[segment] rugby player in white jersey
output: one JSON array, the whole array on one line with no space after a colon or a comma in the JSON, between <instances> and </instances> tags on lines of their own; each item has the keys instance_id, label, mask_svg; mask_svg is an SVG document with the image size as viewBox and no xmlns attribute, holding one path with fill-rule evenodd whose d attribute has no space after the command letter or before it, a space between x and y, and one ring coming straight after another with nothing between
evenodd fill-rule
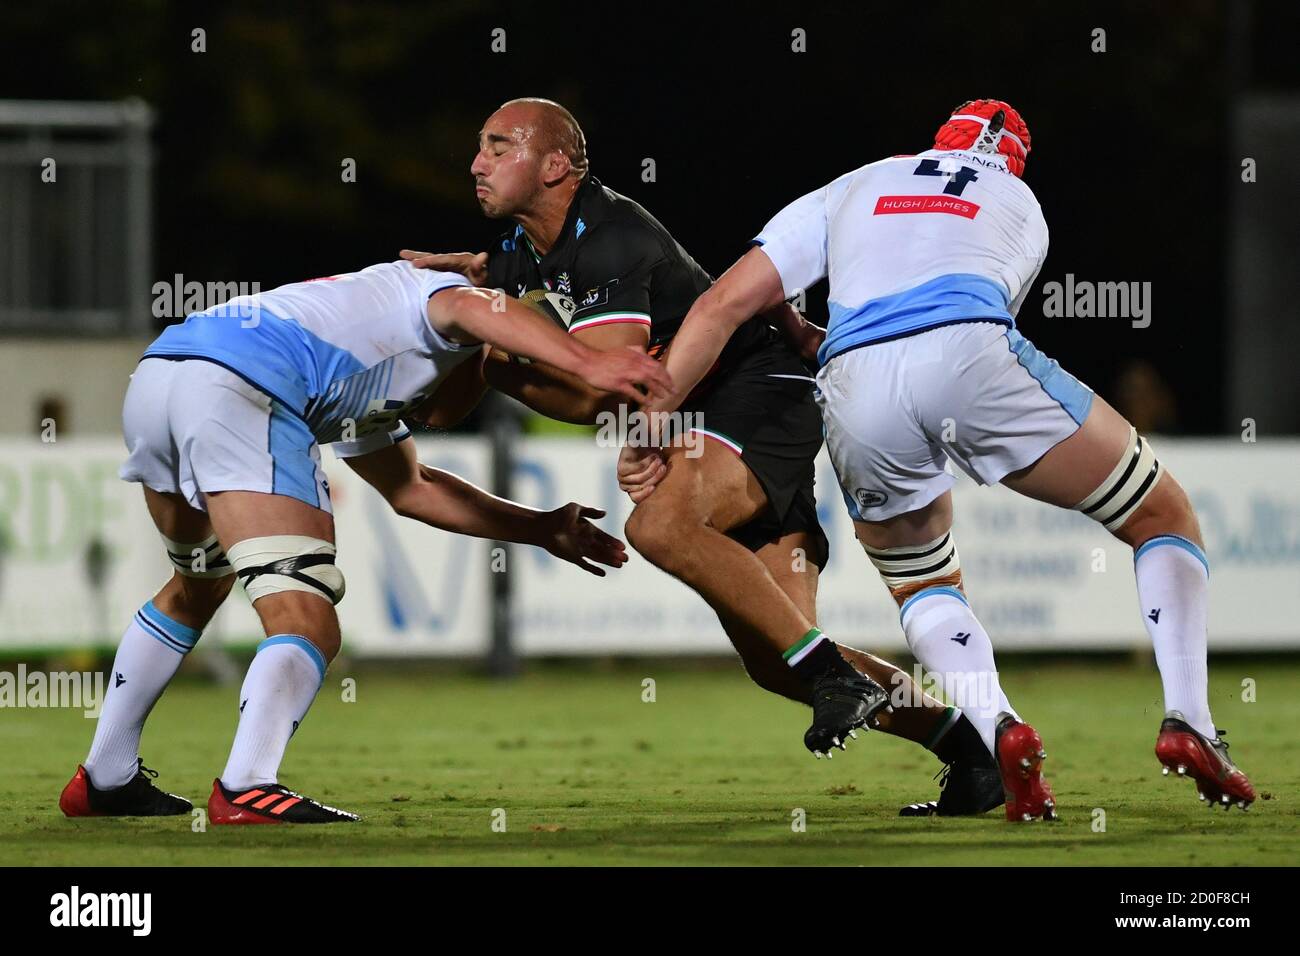
<instances>
[{"instance_id":1,"label":"rugby player in white jersey","mask_svg":"<svg viewBox=\"0 0 1300 956\"><path fill-rule=\"evenodd\" d=\"M546 513L497 498L451 474L419 464L402 417L430 411L425 401L466 360L480 360L484 342L555 365L603 389L637 400L670 386L662 366L633 350L601 353L585 346L518 301L470 287L462 276L421 270L399 261L238 298L169 328L147 349L127 391L122 418L129 455L120 477L143 484L146 503L175 569L169 582L134 615L115 656L112 681L87 758L62 793L59 806L69 816L187 814L192 803L154 787L138 753L145 718L239 577L266 632L241 687L238 728L226 767L214 782L207 813L214 824L323 823L358 819L289 790L277 781L287 743L305 716L342 641L335 606L344 596L344 577L335 564L334 525L318 445L327 443L401 515L461 534L536 545L599 576L595 561L617 568L627 560L623 544L587 521L603 512L573 504Z\"/></svg>"},{"instance_id":2,"label":"rugby player in white jersey","mask_svg":"<svg viewBox=\"0 0 1300 956\"><path fill-rule=\"evenodd\" d=\"M670 411L705 373L737 325L829 275L830 322L820 351L817 381L828 447L859 540L901 609L901 625L913 654L976 725L1002 770L1009 821L1052 817L1055 800L1039 769L1045 754L1038 732L1020 719L999 687L990 639L968 604L953 538L950 460L980 484L1002 483L1021 494L1089 515L1134 549L1138 597L1162 680L1166 713L1157 735L1156 754L1165 771L1193 777L1201 798L1213 805L1248 807L1256 795L1248 779L1231 761L1208 706L1207 649L1208 564L1195 514L1183 490L1132 426L1101 398L1040 352L1015 329L1015 317L1047 254L1048 232L1039 204L1021 178L1030 145L1029 129L1005 101L976 100L960 105L939 130L932 151L870 163L791 203L763 228L750 251L696 302L666 356L676 393L648 404L648 411ZM626 448L620 458L620 482L637 500L651 494L662 469L653 450Z\"/></svg>"}]
</instances>

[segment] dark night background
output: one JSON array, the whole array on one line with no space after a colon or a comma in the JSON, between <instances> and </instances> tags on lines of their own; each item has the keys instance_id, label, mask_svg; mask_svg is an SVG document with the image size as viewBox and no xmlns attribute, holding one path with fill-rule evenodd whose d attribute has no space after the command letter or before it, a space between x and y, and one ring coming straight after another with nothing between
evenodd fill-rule
<instances>
[{"instance_id":1,"label":"dark night background","mask_svg":"<svg viewBox=\"0 0 1300 956\"><path fill-rule=\"evenodd\" d=\"M714 275L726 268L765 220L788 201L854 167L887 155L925 149L950 108L969 98L995 96L1016 105L1034 136L1025 179L1040 199L1052 233L1051 252L1039 280L1151 281L1154 323L1144 330L1117 319L1045 319L1040 291L1030 293L1018 324L1035 343L1109 398L1125 363L1144 358L1171 387L1178 411L1168 430L1203 434L1226 429L1239 413L1225 406L1230 190L1239 185L1241 152L1229 139L1231 98L1241 91L1295 90L1298 4L1195 1L1110 4L802 4L784 7L620 4L606 8L457 2L212 6L147 1L100 7L46 2L0 13L0 95L9 98L75 99L142 98L155 109L155 276L277 284L393 259L401 246L440 250L479 249L503 227L480 216L468 172L480 123L502 100L521 95L551 96L568 106L584 125L595 175L644 203ZM357 160L357 183L340 182L343 157ZM507 53L490 52L492 28L506 29ZM790 51L794 27L806 29L808 53ZM194 27L206 29L207 53L190 52ZM1107 53L1089 50L1095 27L1106 29ZM640 180L645 157L656 160L657 182ZM809 303L814 320L825 315L824 288Z\"/></svg>"}]
</instances>

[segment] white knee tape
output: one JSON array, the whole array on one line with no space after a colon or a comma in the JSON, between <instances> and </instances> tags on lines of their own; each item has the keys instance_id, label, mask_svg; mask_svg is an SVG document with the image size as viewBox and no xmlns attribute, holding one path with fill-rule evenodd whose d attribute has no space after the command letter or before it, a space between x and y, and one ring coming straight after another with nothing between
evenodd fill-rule
<instances>
[{"instance_id":1,"label":"white knee tape","mask_svg":"<svg viewBox=\"0 0 1300 956\"><path fill-rule=\"evenodd\" d=\"M182 576L207 579L224 577L236 573L234 568L220 545L214 532L201 541L192 543L180 542L161 535L165 545L169 558L176 569Z\"/></svg>"},{"instance_id":2,"label":"white knee tape","mask_svg":"<svg viewBox=\"0 0 1300 956\"><path fill-rule=\"evenodd\" d=\"M266 595L288 591L301 591L318 595L337 605L346 593L343 573L335 566L336 547L329 542L307 536L278 535L247 539L230 548L229 557L252 603Z\"/></svg>"},{"instance_id":3,"label":"white knee tape","mask_svg":"<svg viewBox=\"0 0 1300 956\"><path fill-rule=\"evenodd\" d=\"M1158 481L1162 468L1149 444L1138 435L1135 428L1131 428L1129 440L1124 453L1110 475L1097 489L1073 508L1102 523L1110 531L1116 531L1136 510Z\"/></svg>"},{"instance_id":4,"label":"white knee tape","mask_svg":"<svg viewBox=\"0 0 1300 956\"><path fill-rule=\"evenodd\" d=\"M884 549L877 549L864 546L866 553L886 584L890 589L949 576L960 569L960 561L949 531L939 538L925 544Z\"/></svg>"}]
</instances>

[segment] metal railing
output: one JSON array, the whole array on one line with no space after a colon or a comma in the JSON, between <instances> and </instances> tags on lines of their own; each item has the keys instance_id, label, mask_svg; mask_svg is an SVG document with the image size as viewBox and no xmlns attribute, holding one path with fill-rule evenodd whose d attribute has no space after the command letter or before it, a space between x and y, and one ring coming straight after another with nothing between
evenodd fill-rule
<instances>
[{"instance_id":1,"label":"metal railing","mask_svg":"<svg viewBox=\"0 0 1300 956\"><path fill-rule=\"evenodd\" d=\"M149 281L152 256L151 146L152 110L140 99L112 102L34 101L0 101L0 334L73 335L144 334L151 328Z\"/></svg>"}]
</instances>

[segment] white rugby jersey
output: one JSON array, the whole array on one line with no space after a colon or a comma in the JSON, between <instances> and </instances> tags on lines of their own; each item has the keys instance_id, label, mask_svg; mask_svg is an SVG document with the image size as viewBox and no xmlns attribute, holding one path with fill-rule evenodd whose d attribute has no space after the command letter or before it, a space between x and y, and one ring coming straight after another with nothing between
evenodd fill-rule
<instances>
[{"instance_id":1,"label":"white rugby jersey","mask_svg":"<svg viewBox=\"0 0 1300 956\"><path fill-rule=\"evenodd\" d=\"M477 345L460 345L441 336L427 321L426 300L447 287L470 284L461 275L417 269L406 261L377 264L360 271L281 286L270 291L234 298L218 307L190 315L183 324L169 327L145 352L145 357L206 359L230 369L304 419L317 443L336 443L335 454L345 457L368 453L406 436L399 417L426 398L452 369L479 351Z\"/></svg>"},{"instance_id":2,"label":"white rugby jersey","mask_svg":"<svg viewBox=\"0 0 1300 956\"><path fill-rule=\"evenodd\" d=\"M915 156L890 158L866 165L799 199L777 214L755 239L777 268L788 298L828 275L830 318L826 339L819 353L820 364L852 348L960 321L996 321L1010 326L1048 251L1048 230L1039 205L1028 186L1006 169L1005 159L975 152L930 150Z\"/></svg>"}]
</instances>

